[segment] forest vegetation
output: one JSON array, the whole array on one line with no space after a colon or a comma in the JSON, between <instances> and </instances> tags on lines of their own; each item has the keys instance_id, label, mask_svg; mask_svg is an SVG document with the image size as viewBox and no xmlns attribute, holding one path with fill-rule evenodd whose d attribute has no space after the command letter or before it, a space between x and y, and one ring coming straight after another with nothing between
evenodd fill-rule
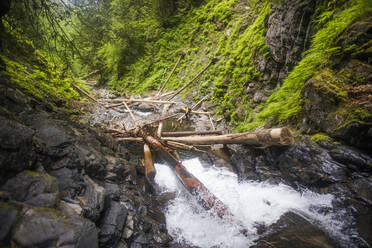
<instances>
[{"instance_id":1,"label":"forest vegetation","mask_svg":"<svg viewBox=\"0 0 372 248\"><path fill-rule=\"evenodd\" d=\"M11 1L10 11L2 18L4 33L2 37L2 59L6 65L7 74L26 91L41 99L45 97L59 99L59 105L67 105L71 100L79 100L79 95L71 88L70 83L80 84L75 78L97 70L99 83L120 94L145 94L158 89L175 63L179 52L184 51L186 55L167 86L167 89L177 89L194 77L213 57L218 59L193 87L188 87L183 97L198 99L206 95L210 96L209 101L216 105L216 114L223 117L240 131L253 130L259 127L290 124L297 128L303 114L303 104L306 100L300 94L306 82L331 66L334 57L343 55L356 56L368 50L370 45L362 48L353 43L348 47L341 47L337 42L346 29L355 21L369 16L372 4L370 0L318 1L309 25L311 28L307 45L299 58L284 77L269 81L265 77L264 71L260 67L260 63L274 58L267 40L267 34L270 23L268 19L273 10L282 4L282 1L264 0L225 0L221 1L165 0L140 1L122 0L99 1L87 0L74 1L62 0L47 1L41 0ZM352 107L354 121L362 122L372 117L366 109ZM339 96L347 96L346 87L337 86ZM262 100L253 100L259 90ZM267 74L272 69L264 68Z\"/></svg>"}]
</instances>

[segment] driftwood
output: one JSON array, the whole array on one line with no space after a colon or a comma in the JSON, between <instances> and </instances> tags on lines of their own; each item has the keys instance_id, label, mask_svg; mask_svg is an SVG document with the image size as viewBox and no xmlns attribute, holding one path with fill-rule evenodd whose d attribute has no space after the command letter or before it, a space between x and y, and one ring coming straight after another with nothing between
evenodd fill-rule
<instances>
[{"instance_id":1,"label":"driftwood","mask_svg":"<svg viewBox=\"0 0 372 248\"><path fill-rule=\"evenodd\" d=\"M144 158L145 174L146 178L151 182L153 182L154 178L156 174L156 169L155 169L151 153L150 147L145 142L144 147Z\"/></svg>"},{"instance_id":2,"label":"driftwood","mask_svg":"<svg viewBox=\"0 0 372 248\"><path fill-rule=\"evenodd\" d=\"M80 80L84 80L90 77L91 76L92 76L100 72L102 69L98 70L95 70L89 73L81 78L80 79Z\"/></svg>"},{"instance_id":3,"label":"driftwood","mask_svg":"<svg viewBox=\"0 0 372 248\"><path fill-rule=\"evenodd\" d=\"M170 73L168 77L164 83L161 87L156 95L158 97L161 93L169 81L172 75L173 75L181 60L186 54L185 52L181 52L179 55L179 57L175 65Z\"/></svg>"},{"instance_id":4,"label":"driftwood","mask_svg":"<svg viewBox=\"0 0 372 248\"><path fill-rule=\"evenodd\" d=\"M115 103L115 102L119 103L114 106L118 106L123 105L123 102L129 103L138 102L149 103L166 104L174 104L177 102L171 101L158 100L146 99L129 99L122 98L118 99L106 99L102 101L105 101Z\"/></svg>"},{"instance_id":5,"label":"driftwood","mask_svg":"<svg viewBox=\"0 0 372 248\"><path fill-rule=\"evenodd\" d=\"M190 193L195 196L197 200L204 208L208 210L213 209L217 214L221 218L225 216L232 216L231 212L225 204L216 197L196 178L190 173L187 170L179 160L175 152L163 145L160 141L140 130L140 134L145 141L147 143L155 150L159 152L163 159L169 163L174 169L177 175L181 181Z\"/></svg>"},{"instance_id":6,"label":"driftwood","mask_svg":"<svg viewBox=\"0 0 372 248\"><path fill-rule=\"evenodd\" d=\"M167 141L172 141L181 143L192 144L245 144L250 145L256 147L281 146L285 146L293 144L294 140L292 135L289 129L285 127L281 128L277 128L257 131L255 132L248 132L244 133L230 134L215 136L199 136L177 137L164 137L163 139Z\"/></svg>"},{"instance_id":7,"label":"driftwood","mask_svg":"<svg viewBox=\"0 0 372 248\"><path fill-rule=\"evenodd\" d=\"M171 132L163 132L162 135L164 137L180 137L185 136L198 135L202 135L215 134L222 135L223 131L213 130L211 131L189 131Z\"/></svg>"},{"instance_id":8,"label":"driftwood","mask_svg":"<svg viewBox=\"0 0 372 248\"><path fill-rule=\"evenodd\" d=\"M162 136L163 122L164 121L160 121L158 126L157 135L160 138ZM164 104L161 117L164 118L166 115L170 106L169 104L165 105Z\"/></svg>"},{"instance_id":9,"label":"driftwood","mask_svg":"<svg viewBox=\"0 0 372 248\"><path fill-rule=\"evenodd\" d=\"M174 93L168 100L170 101L171 100L184 90L186 88L189 86L201 76L209 67L217 61L216 57L215 59L214 57L209 64L201 71L191 80L181 88Z\"/></svg>"},{"instance_id":10,"label":"driftwood","mask_svg":"<svg viewBox=\"0 0 372 248\"><path fill-rule=\"evenodd\" d=\"M98 103L98 101L88 93L88 92L74 84L75 83L71 83L71 86L82 95L86 96L89 99L97 103Z\"/></svg>"}]
</instances>

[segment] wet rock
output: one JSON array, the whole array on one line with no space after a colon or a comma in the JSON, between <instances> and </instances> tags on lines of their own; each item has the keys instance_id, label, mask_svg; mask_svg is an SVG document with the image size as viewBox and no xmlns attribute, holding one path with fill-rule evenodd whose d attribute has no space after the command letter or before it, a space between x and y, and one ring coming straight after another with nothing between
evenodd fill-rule
<instances>
[{"instance_id":1,"label":"wet rock","mask_svg":"<svg viewBox=\"0 0 372 248\"><path fill-rule=\"evenodd\" d=\"M158 196L156 198L157 202L159 205L160 206L166 206L168 203L170 201L174 199L175 199L176 195L174 192L166 192L162 193Z\"/></svg>"},{"instance_id":2,"label":"wet rock","mask_svg":"<svg viewBox=\"0 0 372 248\"><path fill-rule=\"evenodd\" d=\"M48 174L44 173L40 173L31 171L25 171L18 174L14 177L8 180L1 188L1 190L6 191L10 193L12 199L29 204L35 206L48 207L52 207L56 205L59 199L58 186L58 181L53 177Z\"/></svg>"},{"instance_id":3,"label":"wet rock","mask_svg":"<svg viewBox=\"0 0 372 248\"><path fill-rule=\"evenodd\" d=\"M82 203L80 204L83 209L83 213L84 217L85 217L94 221L95 221L99 218L100 214L104 207L104 192L105 192L104 188L95 183L94 181L87 176L84 176L85 188L84 186L83 193L78 197L77 198Z\"/></svg>"},{"instance_id":4,"label":"wet rock","mask_svg":"<svg viewBox=\"0 0 372 248\"><path fill-rule=\"evenodd\" d=\"M55 121L51 120L43 120L39 122L35 121L35 127L37 130L36 135L46 146L51 147L60 147L62 148L67 146L73 143L74 139L73 137L68 131Z\"/></svg>"},{"instance_id":5,"label":"wet rock","mask_svg":"<svg viewBox=\"0 0 372 248\"><path fill-rule=\"evenodd\" d=\"M7 119L4 117L0 116L0 140L3 142L0 142L0 148L13 150L18 149L25 145L30 145L32 141L32 138L34 134L34 131L30 128L19 123L18 122Z\"/></svg>"},{"instance_id":6,"label":"wet rock","mask_svg":"<svg viewBox=\"0 0 372 248\"><path fill-rule=\"evenodd\" d=\"M137 237L136 236L131 244L130 248L143 248L148 247L150 242L149 243L149 239L147 235L143 233L140 233Z\"/></svg>"},{"instance_id":7,"label":"wet rock","mask_svg":"<svg viewBox=\"0 0 372 248\"><path fill-rule=\"evenodd\" d=\"M255 248L275 247L280 248L298 247L305 248L326 248L337 247L333 241L329 237L325 232L316 226L313 225L304 218L297 214L292 212L288 212L281 217L278 221L269 228L269 232L264 237L259 239L257 245L253 246Z\"/></svg>"},{"instance_id":8,"label":"wet rock","mask_svg":"<svg viewBox=\"0 0 372 248\"><path fill-rule=\"evenodd\" d=\"M59 190L61 197L61 198L65 198L74 199L76 195L77 196L84 186L84 180L83 178L80 174L77 169L73 169L63 168L58 170L52 171L50 173L51 175L58 179L59 183Z\"/></svg>"},{"instance_id":9,"label":"wet rock","mask_svg":"<svg viewBox=\"0 0 372 248\"><path fill-rule=\"evenodd\" d=\"M97 229L93 223L85 219L74 217L74 218L63 216L58 212L53 210L42 208L33 208L29 209L26 209L14 229L12 233L11 241L18 247L63 247L68 246L72 247L91 248L98 247Z\"/></svg>"},{"instance_id":10,"label":"wet rock","mask_svg":"<svg viewBox=\"0 0 372 248\"><path fill-rule=\"evenodd\" d=\"M0 229L0 245L2 244L6 244L10 238L10 234L11 230L15 224L17 217L17 216L20 211L20 207L18 206L3 202L0 202L0 224L1 222Z\"/></svg>"},{"instance_id":11,"label":"wet rock","mask_svg":"<svg viewBox=\"0 0 372 248\"><path fill-rule=\"evenodd\" d=\"M345 79L341 77L334 71L330 69L325 69L307 82L302 89L301 94L302 98L307 99L303 105L304 116L305 116L303 128L308 132L324 132L331 136L345 141L347 144L360 147L364 149L371 146L372 137L370 133L371 126L370 121L371 117L362 117L361 110L351 103L347 96L347 91L348 85Z\"/></svg>"},{"instance_id":12,"label":"wet rock","mask_svg":"<svg viewBox=\"0 0 372 248\"><path fill-rule=\"evenodd\" d=\"M134 231L133 232L134 228L134 223L133 216L131 215L127 215L127 218L125 224L126 222L126 225L123 231L122 236L123 239L128 239L132 236Z\"/></svg>"},{"instance_id":13,"label":"wet rock","mask_svg":"<svg viewBox=\"0 0 372 248\"><path fill-rule=\"evenodd\" d=\"M355 148L343 146L336 146L336 147L331 150L330 149L330 154L333 159L343 164L344 164L350 169L354 171L371 171L372 169L372 157L369 156L363 152Z\"/></svg>"},{"instance_id":14,"label":"wet rock","mask_svg":"<svg viewBox=\"0 0 372 248\"><path fill-rule=\"evenodd\" d=\"M353 190L357 197L358 198L359 198L368 204L372 206L372 178L361 178L355 180L351 183L350 184L351 189Z\"/></svg>"},{"instance_id":15,"label":"wet rock","mask_svg":"<svg viewBox=\"0 0 372 248\"><path fill-rule=\"evenodd\" d=\"M83 210L80 205L76 203L72 203L64 201L60 201L59 208L60 211L65 215L69 216L73 216L77 215L78 216L82 216Z\"/></svg>"},{"instance_id":16,"label":"wet rock","mask_svg":"<svg viewBox=\"0 0 372 248\"><path fill-rule=\"evenodd\" d=\"M333 160L326 150L318 146L314 145L310 146L304 143L299 143L294 146L290 147L280 158L278 165L283 177L288 181L297 181L305 184L309 186L322 186L341 181L346 180L347 176L345 170L345 166Z\"/></svg>"},{"instance_id":17,"label":"wet rock","mask_svg":"<svg viewBox=\"0 0 372 248\"><path fill-rule=\"evenodd\" d=\"M105 198L106 200L110 200L119 201L120 197L120 190L118 185L116 184L105 182L104 186L105 192Z\"/></svg>"},{"instance_id":18,"label":"wet rock","mask_svg":"<svg viewBox=\"0 0 372 248\"><path fill-rule=\"evenodd\" d=\"M84 157L85 165L85 170L87 174L93 178L102 179L104 179L106 174L105 165L106 167L107 161L105 157L104 157L102 153L101 153L95 149L90 147L85 147L87 148L80 148Z\"/></svg>"},{"instance_id":19,"label":"wet rock","mask_svg":"<svg viewBox=\"0 0 372 248\"><path fill-rule=\"evenodd\" d=\"M0 145L0 170L3 172L0 174L5 174L9 172L19 172L25 169L29 169L33 165L35 160L35 156L32 152L32 144L34 133L32 129L17 122L13 120L8 119L0 115L0 140L2 141Z\"/></svg>"},{"instance_id":20,"label":"wet rock","mask_svg":"<svg viewBox=\"0 0 372 248\"><path fill-rule=\"evenodd\" d=\"M140 111L146 112L150 112L154 110L154 107L147 103L141 103L137 105L136 109Z\"/></svg>"},{"instance_id":21,"label":"wet rock","mask_svg":"<svg viewBox=\"0 0 372 248\"><path fill-rule=\"evenodd\" d=\"M267 22L266 44L268 45L271 56L267 57L263 56L256 59L257 68L264 73L264 79L272 84L276 84L280 80L286 77L288 73L296 64L301 58L302 53L308 48L312 34L312 25L311 18L315 10L315 0L309 0L303 1L299 0L286 0L274 5Z\"/></svg>"},{"instance_id":22,"label":"wet rock","mask_svg":"<svg viewBox=\"0 0 372 248\"><path fill-rule=\"evenodd\" d=\"M101 229L99 235L100 247L114 247L120 239L127 215L128 211L124 205L118 202L114 201L109 201L108 205L103 218L101 225Z\"/></svg>"}]
</instances>

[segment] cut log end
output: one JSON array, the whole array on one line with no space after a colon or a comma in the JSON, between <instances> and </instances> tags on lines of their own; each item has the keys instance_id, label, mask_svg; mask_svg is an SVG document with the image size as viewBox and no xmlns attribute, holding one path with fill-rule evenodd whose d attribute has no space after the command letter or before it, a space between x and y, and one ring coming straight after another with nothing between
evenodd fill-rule
<instances>
[{"instance_id":1,"label":"cut log end","mask_svg":"<svg viewBox=\"0 0 372 248\"><path fill-rule=\"evenodd\" d=\"M273 139L278 141L278 144L273 144L276 145L281 145L286 146L294 144L294 140L291 130L286 127L282 127L284 128L275 128L270 131L270 135Z\"/></svg>"}]
</instances>

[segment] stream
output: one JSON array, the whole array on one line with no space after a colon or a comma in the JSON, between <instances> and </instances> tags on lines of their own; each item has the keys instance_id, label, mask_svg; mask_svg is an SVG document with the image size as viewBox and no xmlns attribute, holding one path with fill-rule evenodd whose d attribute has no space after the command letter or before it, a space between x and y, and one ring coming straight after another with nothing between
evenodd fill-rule
<instances>
[{"instance_id":1,"label":"stream","mask_svg":"<svg viewBox=\"0 0 372 248\"><path fill-rule=\"evenodd\" d=\"M167 230L173 238L172 242L177 247L248 247L256 244L261 235L266 232L271 225L275 223L287 212L292 212L302 217L312 224L324 230L341 247L357 247L352 241L355 231L352 226L353 219L347 210L340 208L334 208L335 195L329 194L319 194L306 189L300 191L282 183L274 184L264 181L252 180L238 181L238 176L226 167L218 167L213 164L206 165L202 163L197 155L195 153L191 155L180 157L185 167L207 187L210 191L227 205L234 216L230 218L221 219L210 211L205 210L185 188L169 166L157 162L155 166L157 171L155 182L161 191L157 194L172 193L175 197L169 200L163 208L166 219ZM112 110L108 110L100 106L96 106L94 112L89 118L90 124L117 122L130 123L131 120L128 113L122 113ZM159 118L159 114L156 114L152 111L161 112L159 107L140 106L133 112L139 120L153 120ZM237 223L241 223L249 231L246 236L241 233ZM107 98L109 93L100 90L100 94ZM190 129L188 125L185 129Z\"/></svg>"}]
</instances>

